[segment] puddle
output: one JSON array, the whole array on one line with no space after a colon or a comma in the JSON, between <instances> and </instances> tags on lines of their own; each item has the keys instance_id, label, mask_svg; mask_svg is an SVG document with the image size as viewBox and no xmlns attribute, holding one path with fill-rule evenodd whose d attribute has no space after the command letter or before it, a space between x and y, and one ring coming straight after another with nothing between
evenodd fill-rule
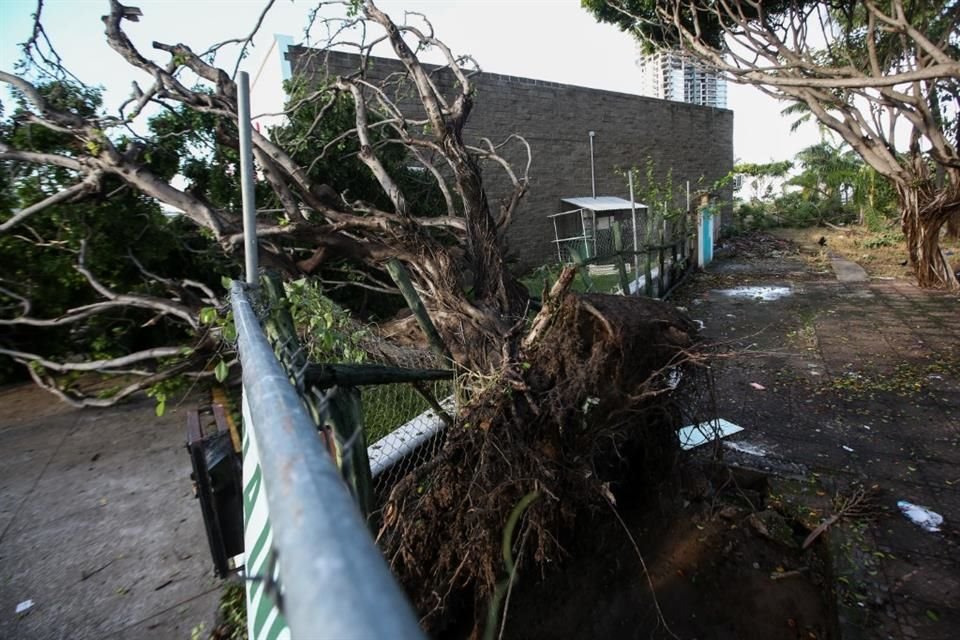
<instances>
[{"instance_id":1,"label":"puddle","mask_svg":"<svg viewBox=\"0 0 960 640\"><path fill-rule=\"evenodd\" d=\"M757 287L743 286L730 289L717 290L716 293L726 296L736 298L745 298L763 301L774 301L792 295L794 290L790 287L761 286Z\"/></svg>"}]
</instances>

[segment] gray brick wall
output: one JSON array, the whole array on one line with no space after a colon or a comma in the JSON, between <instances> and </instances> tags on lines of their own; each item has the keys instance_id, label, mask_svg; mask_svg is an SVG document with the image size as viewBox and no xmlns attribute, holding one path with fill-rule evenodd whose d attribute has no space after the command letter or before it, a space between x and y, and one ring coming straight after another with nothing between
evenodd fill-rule
<instances>
[{"instance_id":1,"label":"gray brick wall","mask_svg":"<svg viewBox=\"0 0 960 640\"><path fill-rule=\"evenodd\" d=\"M468 142L486 136L496 144L514 132L525 137L533 150L529 190L510 228L510 253L524 267L532 267L556 259L552 222L546 216L562 210L560 198L591 195L589 144L588 131L595 131L594 147L597 195L629 197L626 179L616 171L631 166L645 166L648 156L663 173L672 168L675 184L689 180L694 190L702 176L707 185L730 172L733 164L733 115L731 111L485 72L474 78L476 91L475 106L464 135ZM357 68L357 55L334 52L320 54L314 50L294 47L288 53L295 75L317 83L326 75L346 75ZM484 180L492 202L505 192L509 183L499 167L485 164ZM402 68L398 61L377 58L374 62L371 76L376 80ZM519 164L525 157L517 145L507 157ZM449 73L438 75L438 85L448 87L451 80ZM400 106L413 107L411 100L400 98Z\"/></svg>"}]
</instances>

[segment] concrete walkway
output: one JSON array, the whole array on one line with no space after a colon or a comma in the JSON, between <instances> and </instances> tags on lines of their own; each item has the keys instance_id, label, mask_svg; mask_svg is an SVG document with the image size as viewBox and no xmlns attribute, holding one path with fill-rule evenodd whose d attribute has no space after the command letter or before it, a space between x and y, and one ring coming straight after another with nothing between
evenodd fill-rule
<instances>
[{"instance_id":1,"label":"concrete walkway","mask_svg":"<svg viewBox=\"0 0 960 640\"><path fill-rule=\"evenodd\" d=\"M854 283L867 282L869 279L867 272L858 264L839 255L831 253L829 257L837 279L840 283Z\"/></svg>"},{"instance_id":2,"label":"concrete walkway","mask_svg":"<svg viewBox=\"0 0 960 640\"><path fill-rule=\"evenodd\" d=\"M862 573L849 579L853 608L863 610L861 638L955 639L960 625L960 299L954 294L921 290L907 282L847 277L853 270L842 264L836 273L815 273L798 257L766 254L752 260L733 255L697 278L678 301L706 325L707 339L728 346L732 356L720 362L717 378L718 415L746 428L730 440L747 442L776 458L794 463L830 486L847 487L856 482L878 490L877 519L865 527L860 543L866 553L852 550ZM946 522L938 533L927 532L903 517L896 504L901 500L925 506L942 515ZM787 293L773 299L731 295L742 287L776 287Z\"/></svg>"},{"instance_id":3,"label":"concrete walkway","mask_svg":"<svg viewBox=\"0 0 960 640\"><path fill-rule=\"evenodd\" d=\"M151 400L108 409L73 410L32 385L0 390L0 637L23 640L54 638L130 638L185 639L200 624L211 630L221 585L213 576L199 507L193 496L182 411L173 411L157 419ZM18 604L30 599L34 604L25 614L15 614Z\"/></svg>"}]
</instances>

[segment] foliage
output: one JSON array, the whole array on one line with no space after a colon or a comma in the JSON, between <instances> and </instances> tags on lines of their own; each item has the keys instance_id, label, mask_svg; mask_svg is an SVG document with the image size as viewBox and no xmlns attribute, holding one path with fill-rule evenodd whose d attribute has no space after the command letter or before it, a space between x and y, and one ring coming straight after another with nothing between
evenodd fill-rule
<instances>
[{"instance_id":1,"label":"foliage","mask_svg":"<svg viewBox=\"0 0 960 640\"><path fill-rule=\"evenodd\" d=\"M888 183L851 150L843 145L837 145L825 140L799 152L794 160L763 164L737 164L734 171L754 178L749 198L739 203L734 214L740 229L761 229L774 226L803 227L827 222L837 224L858 221L876 231L886 228L897 212L894 194ZM772 178L784 180L785 193L774 194ZM788 178L788 171L795 167L797 172Z\"/></svg>"},{"instance_id":2,"label":"foliage","mask_svg":"<svg viewBox=\"0 0 960 640\"><path fill-rule=\"evenodd\" d=\"M787 115L800 115L800 122L812 116L843 139L863 160L887 180L896 196L910 263L921 286L960 289L960 284L940 248L941 233L960 234L960 43L956 38L960 4L907 0L888 0L867 3L848 0L749 2L687 2L683 0L583 0L584 6L598 17L636 35L647 50L680 49L738 82L752 84L769 95L794 102ZM883 209L868 201L861 217L877 217ZM825 182L813 179L805 188L821 187ZM897 130L910 133L907 145Z\"/></svg>"},{"instance_id":3,"label":"foliage","mask_svg":"<svg viewBox=\"0 0 960 640\"><path fill-rule=\"evenodd\" d=\"M310 179L318 184L336 185L338 190L347 198L365 200L383 209L389 209L390 201L380 188L376 179L360 159L360 143L355 135L345 135L355 127L356 110L354 100L348 95L326 86L317 86L315 79L311 77L302 80L284 83L288 96L287 107L297 106L290 113L286 123L271 129L270 134L273 140L284 148L298 164L307 168ZM387 129L378 125L384 118L371 112L371 141L374 146L379 145L379 158L411 201L423 215L436 215L444 211L443 201L435 181L412 167L408 151L402 145L385 143L389 138Z\"/></svg>"},{"instance_id":4,"label":"foliage","mask_svg":"<svg viewBox=\"0 0 960 640\"><path fill-rule=\"evenodd\" d=\"M164 215L156 201L126 186L118 177L104 176L97 192L80 200L51 205L44 213L0 236L0 285L9 292L1 297L8 317L15 316L20 297L30 300L32 316L52 318L101 299L76 267L82 244L86 266L104 286L126 293L161 296L167 292L164 284L147 273L163 273L167 277L188 277L212 285L212 273L227 271L224 257L211 250L209 241L182 220ZM76 354L87 354L96 359L118 356L149 345L183 341L190 335L178 324L151 321L153 314L146 310L118 307L114 313L93 315L81 324L46 327L18 325L6 327L5 346L62 358ZM46 165L4 163L0 163L0 221L11 218L15 212L60 190L75 180L69 169ZM0 123L0 139L14 149L81 157L90 151L77 145L70 137L31 122L21 95L10 119ZM101 107L99 91L54 81L38 88L53 105L80 113L96 113ZM161 176L171 177L176 170L176 156L156 153L142 160ZM22 369L0 369L0 380L23 376ZM131 145L132 140L121 140L118 144Z\"/></svg>"},{"instance_id":5,"label":"foliage","mask_svg":"<svg viewBox=\"0 0 960 640\"><path fill-rule=\"evenodd\" d=\"M219 612L219 623L214 633L210 637L219 640L246 640L248 636L246 600L245 586L241 583L228 583L221 594Z\"/></svg>"},{"instance_id":6,"label":"foliage","mask_svg":"<svg viewBox=\"0 0 960 640\"><path fill-rule=\"evenodd\" d=\"M347 312L324 294L322 286L316 281L309 279L301 279L284 284L294 323L312 362L324 362L360 363L365 361L366 353L362 347L362 340L369 335L368 331L356 323Z\"/></svg>"}]
</instances>

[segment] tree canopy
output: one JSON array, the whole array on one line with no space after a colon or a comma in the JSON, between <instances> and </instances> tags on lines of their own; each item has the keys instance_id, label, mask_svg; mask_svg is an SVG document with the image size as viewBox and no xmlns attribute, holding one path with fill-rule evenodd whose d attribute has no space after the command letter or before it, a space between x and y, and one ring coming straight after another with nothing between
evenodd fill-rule
<instances>
[{"instance_id":1,"label":"tree canopy","mask_svg":"<svg viewBox=\"0 0 960 640\"><path fill-rule=\"evenodd\" d=\"M898 196L910 261L921 285L960 289L960 283L939 247L941 232L960 233L960 38L958 34L960 3L917 0L790 2L697 2L689 0L583 0L584 6L598 17L636 35L646 49L679 49L712 66L734 81L750 84L775 97L800 103L824 125L837 133L865 162L890 181Z\"/></svg>"}]
</instances>

